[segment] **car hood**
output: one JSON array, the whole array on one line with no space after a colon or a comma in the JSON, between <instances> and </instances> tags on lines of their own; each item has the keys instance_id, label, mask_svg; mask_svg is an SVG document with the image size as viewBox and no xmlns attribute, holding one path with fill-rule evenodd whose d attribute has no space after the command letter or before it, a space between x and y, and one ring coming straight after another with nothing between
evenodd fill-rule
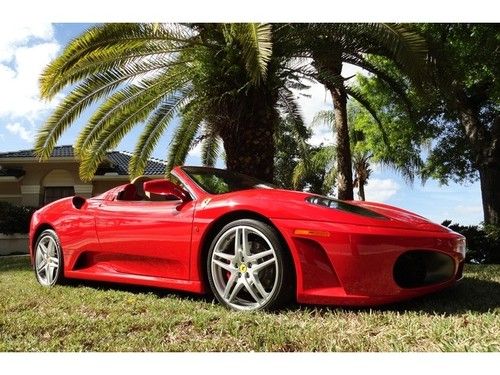
<instances>
[{"instance_id":1,"label":"car hood","mask_svg":"<svg viewBox=\"0 0 500 375\"><path fill-rule=\"evenodd\" d=\"M452 231L417 214L392 206L380 203L360 201L342 201L309 193L278 189L252 189L228 194L227 197L230 201L233 197L247 198L242 201L251 201L255 205L266 207L266 212L270 218L323 221L344 224L352 224L369 226L440 232L452 232ZM309 202L310 197L333 201L331 206Z\"/></svg>"},{"instance_id":2,"label":"car hood","mask_svg":"<svg viewBox=\"0 0 500 375\"><path fill-rule=\"evenodd\" d=\"M426 218L412 212L396 207L376 202L356 201L347 201L347 203L368 209L384 216L391 220L396 225L400 224L401 227L410 227L419 230L443 232L451 232L451 230L441 225L434 223Z\"/></svg>"}]
</instances>

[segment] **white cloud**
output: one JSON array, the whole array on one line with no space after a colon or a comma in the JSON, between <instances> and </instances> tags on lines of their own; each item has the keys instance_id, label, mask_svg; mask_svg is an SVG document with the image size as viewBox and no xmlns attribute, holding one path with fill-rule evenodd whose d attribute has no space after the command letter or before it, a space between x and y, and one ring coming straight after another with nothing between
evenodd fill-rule
<instances>
[{"instance_id":1,"label":"white cloud","mask_svg":"<svg viewBox=\"0 0 500 375\"><path fill-rule=\"evenodd\" d=\"M396 183L393 179L369 179L368 183L365 187L365 195L367 201L384 202L396 194L400 190L400 185Z\"/></svg>"},{"instance_id":2,"label":"white cloud","mask_svg":"<svg viewBox=\"0 0 500 375\"><path fill-rule=\"evenodd\" d=\"M40 74L45 67L56 55L60 47L54 37L54 31L51 24L17 25L0 25L0 83L2 87L0 94L0 118L5 118L11 121L22 121L26 120L33 123L55 106L60 97L50 102L42 101L39 97L38 83Z\"/></svg>"},{"instance_id":3,"label":"white cloud","mask_svg":"<svg viewBox=\"0 0 500 375\"><path fill-rule=\"evenodd\" d=\"M50 23L32 23L28 25L23 25L18 23L0 22L0 63L9 62L13 57L16 51L19 46L27 45L29 42L44 41L50 41L54 40L54 29Z\"/></svg>"},{"instance_id":4,"label":"white cloud","mask_svg":"<svg viewBox=\"0 0 500 375\"><path fill-rule=\"evenodd\" d=\"M27 129L18 122L14 123L10 123L5 126L6 129L11 133L18 136L22 139L28 142L33 142L34 138L34 134L32 130Z\"/></svg>"}]
</instances>

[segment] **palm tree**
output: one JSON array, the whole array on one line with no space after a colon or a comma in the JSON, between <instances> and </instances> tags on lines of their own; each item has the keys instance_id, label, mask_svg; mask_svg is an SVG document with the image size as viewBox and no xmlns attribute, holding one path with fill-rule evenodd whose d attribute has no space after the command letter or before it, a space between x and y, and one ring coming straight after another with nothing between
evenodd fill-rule
<instances>
[{"instance_id":1,"label":"palm tree","mask_svg":"<svg viewBox=\"0 0 500 375\"><path fill-rule=\"evenodd\" d=\"M425 71L427 52L425 41L421 36L406 25L382 24L303 24L291 26L291 35L297 46L298 56L312 58L314 70L307 75L323 84L332 96L335 115L337 172L338 199L353 199L352 161L347 114L347 98L351 97L359 102L376 117L375 112L360 92L346 82L352 77L342 77L342 71L343 63L349 63L360 67L378 76L397 93L404 97L404 92L399 84L374 65L365 57L375 55L389 58L403 71L411 78L418 81Z\"/></svg>"},{"instance_id":2,"label":"palm tree","mask_svg":"<svg viewBox=\"0 0 500 375\"><path fill-rule=\"evenodd\" d=\"M377 162L394 170L400 174L406 182L413 183L415 177L422 168L423 163L420 157L410 150L406 150L406 145L403 141L400 145L392 145L386 134L385 125L391 125L386 122L382 123L376 113L368 111L365 106L357 102L351 102L348 107L349 136L352 141L350 145L351 149L352 166L354 171L353 186L358 188L358 198L363 201L366 199L364 188L368 181L371 175L371 162ZM331 126L334 133L336 132L335 125L335 112L330 110L324 110L317 113L314 117L312 122L312 126L326 125ZM373 145L380 139L383 141L383 147L392 151L381 154L374 149ZM377 140L373 140L364 133L369 129L374 129L369 133L377 133Z\"/></svg>"},{"instance_id":3,"label":"palm tree","mask_svg":"<svg viewBox=\"0 0 500 375\"><path fill-rule=\"evenodd\" d=\"M149 158L160 138L177 115L181 119L174 131L168 154L168 168L183 163L188 152L198 142L202 142L202 159L205 164L215 164L222 140L228 168L272 181L274 148L273 135L280 113L286 113L300 121L296 104L290 89L296 79L287 73L286 39L283 30L267 24L105 24L93 27L69 43L61 55L47 66L40 79L41 96L49 100L66 87L73 86L71 91L58 106L38 133L35 145L36 152L42 158L48 158L61 134L91 105L98 103L98 107L79 134L75 144L76 151L81 160L80 171L81 178L89 181L105 156L107 150L115 147L132 128L139 124L143 128L129 166L131 177L142 174Z\"/></svg>"},{"instance_id":4,"label":"palm tree","mask_svg":"<svg viewBox=\"0 0 500 375\"><path fill-rule=\"evenodd\" d=\"M335 148L332 146L325 146L321 145L316 147L310 147L306 155L301 158L294 168L292 180L294 190L307 190L313 193L325 195L332 194L333 187L335 186L336 173L335 166Z\"/></svg>"},{"instance_id":5,"label":"palm tree","mask_svg":"<svg viewBox=\"0 0 500 375\"><path fill-rule=\"evenodd\" d=\"M355 150L352 154L352 161L354 172L354 177L353 186L358 189L358 196L359 200L365 201L366 200L364 187L367 183L371 175L370 160L372 157L372 153L365 151L363 152Z\"/></svg>"}]
</instances>

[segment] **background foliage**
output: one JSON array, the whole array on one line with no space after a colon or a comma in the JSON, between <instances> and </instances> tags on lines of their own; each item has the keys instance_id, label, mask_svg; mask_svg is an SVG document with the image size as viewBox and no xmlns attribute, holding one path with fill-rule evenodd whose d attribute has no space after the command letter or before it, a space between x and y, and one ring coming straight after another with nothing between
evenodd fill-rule
<instances>
[{"instance_id":1,"label":"background foliage","mask_svg":"<svg viewBox=\"0 0 500 375\"><path fill-rule=\"evenodd\" d=\"M36 209L35 207L23 206L18 206L5 202L0 202L0 233L10 235L8 234L20 233L25 234L29 232L29 226L32 215Z\"/></svg>"}]
</instances>

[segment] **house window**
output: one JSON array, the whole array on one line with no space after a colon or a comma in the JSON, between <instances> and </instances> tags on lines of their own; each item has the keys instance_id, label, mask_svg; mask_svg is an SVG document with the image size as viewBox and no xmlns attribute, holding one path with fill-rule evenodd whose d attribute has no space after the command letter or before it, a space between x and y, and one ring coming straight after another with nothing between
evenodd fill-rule
<instances>
[{"instance_id":1,"label":"house window","mask_svg":"<svg viewBox=\"0 0 500 375\"><path fill-rule=\"evenodd\" d=\"M50 186L52 187L45 187L44 190L44 205L62 198L75 195L74 186L54 187Z\"/></svg>"}]
</instances>

